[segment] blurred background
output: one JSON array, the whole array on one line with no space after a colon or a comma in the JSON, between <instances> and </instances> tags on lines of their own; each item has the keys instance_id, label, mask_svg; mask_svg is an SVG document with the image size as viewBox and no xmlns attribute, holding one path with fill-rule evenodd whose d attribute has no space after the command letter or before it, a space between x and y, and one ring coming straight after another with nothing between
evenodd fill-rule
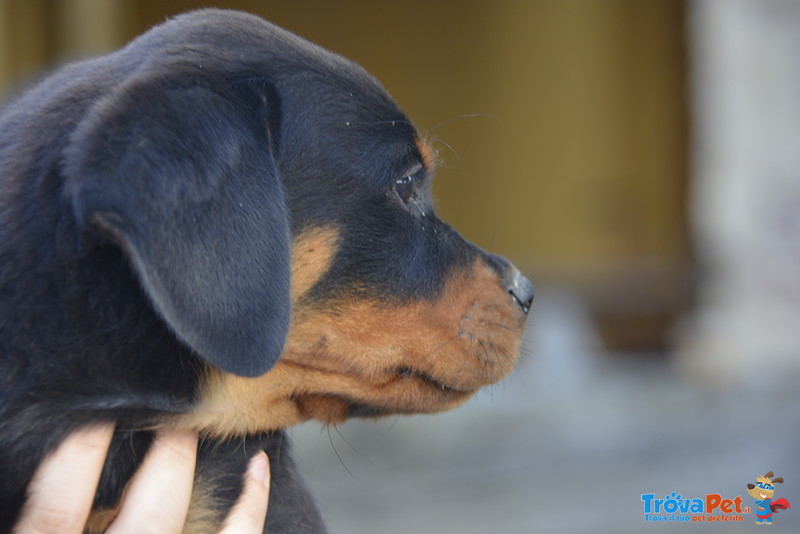
<instances>
[{"instance_id":1,"label":"blurred background","mask_svg":"<svg viewBox=\"0 0 800 534\"><path fill-rule=\"evenodd\" d=\"M457 411L432 417L406 417L378 422L353 421L333 429L310 423L293 430L296 454L334 534L601 532L618 533L707 528L738 531L755 528L749 515L742 523L710 525L656 525L645 523L641 494L742 497L745 505L753 506L744 486L771 469L786 480L775 492L799 507L778 514L773 532L797 532L800 527L800 245L800 2L789 0L393 0L216 0L212 5L251 11L357 62L379 79L436 147L443 163L434 182L440 216L482 247L509 257L536 283L537 291L519 372ZM0 99L7 101L53 66L113 50L164 18L209 3L191 0L0 0Z\"/></svg>"}]
</instances>

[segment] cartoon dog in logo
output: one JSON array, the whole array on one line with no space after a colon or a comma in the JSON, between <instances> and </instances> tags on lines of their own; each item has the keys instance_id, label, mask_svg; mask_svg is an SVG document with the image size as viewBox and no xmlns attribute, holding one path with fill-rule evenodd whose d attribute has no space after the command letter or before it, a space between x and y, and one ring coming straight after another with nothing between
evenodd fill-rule
<instances>
[{"instance_id":1,"label":"cartoon dog in logo","mask_svg":"<svg viewBox=\"0 0 800 534\"><path fill-rule=\"evenodd\" d=\"M771 471L765 475L757 477L755 485L751 483L747 484L748 492L755 500L757 520L755 522L756 525L772 525L772 516L780 510L791 508L790 504L787 500L782 498L773 502L772 498L774 494L774 483L784 483L783 477L779 477L773 478L775 474Z\"/></svg>"}]
</instances>

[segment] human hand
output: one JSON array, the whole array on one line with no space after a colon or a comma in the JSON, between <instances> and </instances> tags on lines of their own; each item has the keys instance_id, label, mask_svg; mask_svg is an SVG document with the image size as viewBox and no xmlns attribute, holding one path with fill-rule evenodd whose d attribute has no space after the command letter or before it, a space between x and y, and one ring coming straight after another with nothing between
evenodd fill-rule
<instances>
[{"instance_id":1,"label":"human hand","mask_svg":"<svg viewBox=\"0 0 800 534\"><path fill-rule=\"evenodd\" d=\"M31 481L28 500L14 530L15 534L82 534L88 517L105 458L114 430L113 425L102 425L76 431L65 440L54 453L45 459ZM121 534L145 532L181 533L191 497L197 448L197 435L191 432L172 430L159 431L149 453L131 481L122 501L119 512L106 531L111 534ZM256 455L249 464L242 496L229 515L220 534L239 534L262 533L267 509L270 479L268 459L263 452Z\"/></svg>"}]
</instances>

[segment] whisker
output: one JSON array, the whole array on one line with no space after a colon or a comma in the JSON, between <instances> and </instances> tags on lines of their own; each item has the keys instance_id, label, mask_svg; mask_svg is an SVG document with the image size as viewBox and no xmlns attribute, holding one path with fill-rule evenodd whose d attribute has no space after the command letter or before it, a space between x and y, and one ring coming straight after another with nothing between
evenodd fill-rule
<instances>
[{"instance_id":1,"label":"whisker","mask_svg":"<svg viewBox=\"0 0 800 534\"><path fill-rule=\"evenodd\" d=\"M358 450L351 442L346 439L339 429L337 425L333 425L334 429L341 439L360 457L368 463L374 467L378 467L376 463L367 457Z\"/></svg>"},{"instance_id":2,"label":"whisker","mask_svg":"<svg viewBox=\"0 0 800 534\"><path fill-rule=\"evenodd\" d=\"M430 134L434 134L438 130L443 127L453 122L460 120L472 118L488 118L496 120L499 118L495 115L486 113L469 113L452 117L441 122L432 127L428 132Z\"/></svg>"},{"instance_id":3,"label":"whisker","mask_svg":"<svg viewBox=\"0 0 800 534\"><path fill-rule=\"evenodd\" d=\"M394 429L401 416L398 414L393 417L391 422L386 432L384 439L384 444L388 442L390 435Z\"/></svg>"},{"instance_id":4,"label":"whisker","mask_svg":"<svg viewBox=\"0 0 800 534\"><path fill-rule=\"evenodd\" d=\"M380 121L376 121L369 124L373 126L386 124L390 124L393 126L397 124L402 124L414 127L413 123L407 120L384 120Z\"/></svg>"},{"instance_id":5,"label":"whisker","mask_svg":"<svg viewBox=\"0 0 800 534\"><path fill-rule=\"evenodd\" d=\"M487 249L490 254L494 254L494 245L496 237L498 232L498 228L496 226L495 228L492 235L492 236L488 249Z\"/></svg>"},{"instance_id":6,"label":"whisker","mask_svg":"<svg viewBox=\"0 0 800 534\"><path fill-rule=\"evenodd\" d=\"M346 465L343 459L336 448L330 432L330 425L326 426L326 427L329 440L334 452L338 459L341 464L347 472L351 477L356 478Z\"/></svg>"},{"instance_id":7,"label":"whisker","mask_svg":"<svg viewBox=\"0 0 800 534\"><path fill-rule=\"evenodd\" d=\"M459 332L450 338L435 349L430 352L425 356L427 357L432 356L457 339L461 336L461 332Z\"/></svg>"},{"instance_id":8,"label":"whisker","mask_svg":"<svg viewBox=\"0 0 800 534\"><path fill-rule=\"evenodd\" d=\"M469 358L463 358L460 367L458 371L455 375L453 380L455 384L459 382L469 363ZM473 335L469 335L469 345L465 351L467 355L471 355L474 344L475 339Z\"/></svg>"},{"instance_id":9,"label":"whisker","mask_svg":"<svg viewBox=\"0 0 800 534\"><path fill-rule=\"evenodd\" d=\"M281 455L283 451L285 432L280 433L280 437L277 448L277 452L275 456L274 460L276 463L280 461Z\"/></svg>"},{"instance_id":10,"label":"whisker","mask_svg":"<svg viewBox=\"0 0 800 534\"><path fill-rule=\"evenodd\" d=\"M490 341L489 345L493 352L496 358L501 358L506 360L512 363L515 363L515 361L505 349L496 345Z\"/></svg>"},{"instance_id":11,"label":"whisker","mask_svg":"<svg viewBox=\"0 0 800 534\"><path fill-rule=\"evenodd\" d=\"M499 328L507 330L514 332L517 332L517 329L508 326L503 323L499 323L490 321L486 321L483 323L487 326L490 326Z\"/></svg>"},{"instance_id":12,"label":"whisker","mask_svg":"<svg viewBox=\"0 0 800 534\"><path fill-rule=\"evenodd\" d=\"M484 356L483 362L485 363L490 362L491 358L487 349L486 345L482 339L478 343L479 347L482 349Z\"/></svg>"},{"instance_id":13,"label":"whisker","mask_svg":"<svg viewBox=\"0 0 800 534\"><path fill-rule=\"evenodd\" d=\"M437 137L437 138L432 139L431 142L433 143L437 142L442 144L450 150L455 157L458 162L462 164L462 159L459 154L457 150L451 145L442 139Z\"/></svg>"}]
</instances>

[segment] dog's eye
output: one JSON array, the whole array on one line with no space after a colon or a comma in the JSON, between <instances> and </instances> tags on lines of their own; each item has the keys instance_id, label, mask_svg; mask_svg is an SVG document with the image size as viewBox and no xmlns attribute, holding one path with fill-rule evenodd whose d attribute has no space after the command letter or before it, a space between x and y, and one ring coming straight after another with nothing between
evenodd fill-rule
<instances>
[{"instance_id":1,"label":"dog's eye","mask_svg":"<svg viewBox=\"0 0 800 534\"><path fill-rule=\"evenodd\" d=\"M401 178L397 179L395 183L395 189L398 195L404 202L408 202L414 194L416 186L416 175L408 175Z\"/></svg>"}]
</instances>

